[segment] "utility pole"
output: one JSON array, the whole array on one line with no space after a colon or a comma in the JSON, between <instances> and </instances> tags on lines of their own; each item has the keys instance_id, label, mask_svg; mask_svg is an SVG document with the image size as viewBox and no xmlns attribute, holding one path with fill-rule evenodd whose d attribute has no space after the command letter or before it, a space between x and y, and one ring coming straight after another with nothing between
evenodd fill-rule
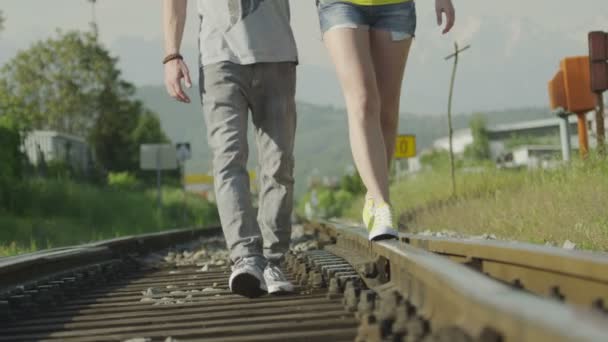
<instances>
[{"instance_id":1,"label":"utility pole","mask_svg":"<svg viewBox=\"0 0 608 342\"><path fill-rule=\"evenodd\" d=\"M91 3L91 20L90 25L93 33L96 39L98 36L98 28L96 14L96 4L97 0L86 0Z\"/></svg>"},{"instance_id":2,"label":"utility pole","mask_svg":"<svg viewBox=\"0 0 608 342\"><path fill-rule=\"evenodd\" d=\"M597 92L596 95L597 100L596 113L596 124L597 142L597 146L598 152L600 156L604 157L606 153L605 139L605 125L604 121L605 109L603 94L602 92Z\"/></svg>"},{"instance_id":3,"label":"utility pole","mask_svg":"<svg viewBox=\"0 0 608 342\"><path fill-rule=\"evenodd\" d=\"M591 89L596 95L596 119L597 145L598 151L600 156L605 157L606 153L606 146L604 121L605 109L603 93L608 89L608 32L598 31L588 33L589 47L589 53L590 63Z\"/></svg>"},{"instance_id":4,"label":"utility pole","mask_svg":"<svg viewBox=\"0 0 608 342\"><path fill-rule=\"evenodd\" d=\"M450 85L449 97L448 102L448 122L449 144L450 166L451 177L452 187L452 197L456 197L455 166L453 148L453 140L452 111L452 105L453 91L455 80L459 56L460 53L470 48L470 44L466 46L461 49L459 49L457 41L454 44L455 52L445 57L446 61L453 58L454 62Z\"/></svg>"}]
</instances>

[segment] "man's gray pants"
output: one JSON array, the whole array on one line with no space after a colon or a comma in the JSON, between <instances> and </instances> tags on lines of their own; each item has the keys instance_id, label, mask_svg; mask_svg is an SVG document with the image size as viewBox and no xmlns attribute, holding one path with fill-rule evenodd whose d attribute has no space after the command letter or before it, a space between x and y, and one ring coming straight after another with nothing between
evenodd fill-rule
<instances>
[{"instance_id":1,"label":"man's gray pants","mask_svg":"<svg viewBox=\"0 0 608 342\"><path fill-rule=\"evenodd\" d=\"M209 144L213 153L213 166L215 193L222 226L233 263L245 257L264 256L269 262L280 263L289 247L291 232L291 215L293 206L294 168L293 154L296 123L295 93L296 63L261 63L246 65L223 62L202 67L200 74L200 88ZM251 202L249 174L247 170L248 150L247 135L249 110L251 111L258 154L259 204L257 219Z\"/></svg>"}]
</instances>

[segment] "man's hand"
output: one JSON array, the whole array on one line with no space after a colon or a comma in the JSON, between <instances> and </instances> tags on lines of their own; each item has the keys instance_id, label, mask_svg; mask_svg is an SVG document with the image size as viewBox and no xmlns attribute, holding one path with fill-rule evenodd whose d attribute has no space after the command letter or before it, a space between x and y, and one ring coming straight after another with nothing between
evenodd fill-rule
<instances>
[{"instance_id":1,"label":"man's hand","mask_svg":"<svg viewBox=\"0 0 608 342\"><path fill-rule=\"evenodd\" d=\"M187 0L163 0L163 23L165 42L165 52L166 56L172 56L179 52L185 25L187 12ZM191 80L188 68L186 64L180 57L169 61L164 64L164 76L166 89L170 96L181 102L190 103L190 99L184 92L182 88L182 78L187 88L191 87Z\"/></svg>"},{"instance_id":2,"label":"man's hand","mask_svg":"<svg viewBox=\"0 0 608 342\"><path fill-rule=\"evenodd\" d=\"M446 24L444 29L442 33L445 34L449 32L452 28L454 24L455 20L455 11L451 0L435 0L435 6L437 19L437 23L440 27L443 23L443 14L445 14L446 20Z\"/></svg>"},{"instance_id":3,"label":"man's hand","mask_svg":"<svg viewBox=\"0 0 608 342\"><path fill-rule=\"evenodd\" d=\"M190 88L192 85L188 67L184 61L180 59L175 59L166 63L164 67L165 86L167 91L171 97L181 102L190 103L190 99L183 90L182 85L182 79L183 79L186 87Z\"/></svg>"}]
</instances>

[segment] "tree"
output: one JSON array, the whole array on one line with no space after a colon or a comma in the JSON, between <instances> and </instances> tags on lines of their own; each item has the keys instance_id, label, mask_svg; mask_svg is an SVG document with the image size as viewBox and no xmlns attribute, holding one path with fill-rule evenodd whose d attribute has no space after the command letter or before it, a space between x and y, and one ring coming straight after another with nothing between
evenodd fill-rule
<instances>
[{"instance_id":1,"label":"tree","mask_svg":"<svg viewBox=\"0 0 608 342\"><path fill-rule=\"evenodd\" d=\"M22 176L23 170L23 155L20 150L21 141L17 125L8 118L4 116L0 116L0 203L0 211L12 206L14 196L18 194L17 185Z\"/></svg>"},{"instance_id":2,"label":"tree","mask_svg":"<svg viewBox=\"0 0 608 342\"><path fill-rule=\"evenodd\" d=\"M97 40L94 34L72 31L67 33L58 32L56 37L36 43L29 49L19 53L0 70L0 113L14 118L21 126L22 130L48 129L84 137L91 143L97 159L103 168L110 171L133 171L137 169L137 157L139 150L140 137L144 136L148 142L163 142L167 140L160 127L157 117L144 108L141 102L135 100L135 87L130 83L122 79L120 70L116 67L117 61ZM159 129L145 134L135 132L142 120Z\"/></svg>"},{"instance_id":3,"label":"tree","mask_svg":"<svg viewBox=\"0 0 608 342\"><path fill-rule=\"evenodd\" d=\"M19 148L21 142L17 126L10 120L4 117L0 117L0 159L2 162L0 166L0 184L5 181L13 181L21 177L22 171L22 154Z\"/></svg>"},{"instance_id":4,"label":"tree","mask_svg":"<svg viewBox=\"0 0 608 342\"><path fill-rule=\"evenodd\" d=\"M0 32L2 32L4 28L4 25L5 19L3 15L3 13L0 9Z\"/></svg>"},{"instance_id":5,"label":"tree","mask_svg":"<svg viewBox=\"0 0 608 342\"><path fill-rule=\"evenodd\" d=\"M430 168L434 170L441 170L448 169L450 165L450 156L448 151L442 150L433 150L429 153L427 153L420 156L420 163L424 166Z\"/></svg>"},{"instance_id":6,"label":"tree","mask_svg":"<svg viewBox=\"0 0 608 342\"><path fill-rule=\"evenodd\" d=\"M483 114L475 113L469 123L473 139L473 143L465 148L465 157L477 161L481 161L490 159L490 153L489 138L488 133L486 127L486 122L485 118Z\"/></svg>"},{"instance_id":7,"label":"tree","mask_svg":"<svg viewBox=\"0 0 608 342\"><path fill-rule=\"evenodd\" d=\"M146 110L139 116L137 124L131 135L131 140L138 146L142 144L155 143L167 143L169 140L162 129L160 122L156 113Z\"/></svg>"},{"instance_id":8,"label":"tree","mask_svg":"<svg viewBox=\"0 0 608 342\"><path fill-rule=\"evenodd\" d=\"M65 34L58 33L58 37L35 43L32 47L19 53L3 67L0 73L0 90L14 103L18 103L24 106L12 111L27 127L35 129L50 129L86 137L101 109L113 104L100 102L100 93L110 90L119 97L130 96L128 84L120 79L120 71L115 67L116 61L89 33L70 32Z\"/></svg>"},{"instance_id":9,"label":"tree","mask_svg":"<svg viewBox=\"0 0 608 342\"><path fill-rule=\"evenodd\" d=\"M140 101L129 102L119 101L119 105L112 110L102 112L93 128L90 139L94 147L97 160L109 171L116 172L129 170L136 171L139 166L139 145L147 143L163 143L169 141L162 129L159 120L155 113L145 109Z\"/></svg>"}]
</instances>

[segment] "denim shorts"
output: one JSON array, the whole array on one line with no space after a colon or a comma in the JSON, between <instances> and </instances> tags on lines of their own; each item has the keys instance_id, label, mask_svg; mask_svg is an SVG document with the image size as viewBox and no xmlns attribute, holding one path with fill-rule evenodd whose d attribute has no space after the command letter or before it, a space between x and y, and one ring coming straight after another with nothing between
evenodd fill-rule
<instances>
[{"instance_id":1,"label":"denim shorts","mask_svg":"<svg viewBox=\"0 0 608 342\"><path fill-rule=\"evenodd\" d=\"M356 28L361 27L389 31L394 41L399 41L414 37L416 28L416 10L414 0L396 4L363 6L347 2L320 0L316 0L322 34L333 28Z\"/></svg>"}]
</instances>

